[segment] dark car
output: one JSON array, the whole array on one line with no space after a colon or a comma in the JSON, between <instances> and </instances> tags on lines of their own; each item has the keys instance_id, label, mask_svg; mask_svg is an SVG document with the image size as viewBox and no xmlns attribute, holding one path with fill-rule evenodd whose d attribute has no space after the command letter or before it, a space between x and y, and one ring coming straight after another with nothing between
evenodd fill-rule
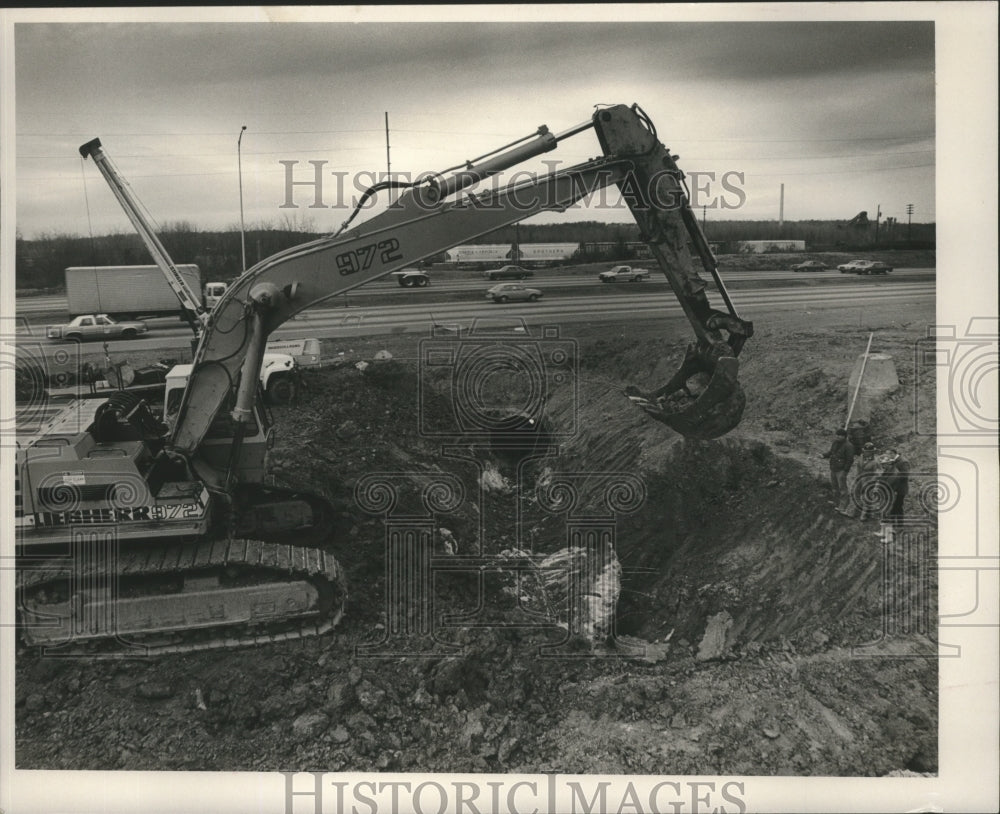
<instances>
[{"instance_id":1,"label":"dark car","mask_svg":"<svg viewBox=\"0 0 1000 814\"><path fill-rule=\"evenodd\" d=\"M498 269L485 270L484 277L489 280L514 279L524 279L533 276L533 272L517 265L506 265Z\"/></svg>"},{"instance_id":2,"label":"dark car","mask_svg":"<svg viewBox=\"0 0 1000 814\"><path fill-rule=\"evenodd\" d=\"M791 269L795 272L818 272L828 269L828 266L819 261L814 260L810 260L792 266Z\"/></svg>"}]
</instances>

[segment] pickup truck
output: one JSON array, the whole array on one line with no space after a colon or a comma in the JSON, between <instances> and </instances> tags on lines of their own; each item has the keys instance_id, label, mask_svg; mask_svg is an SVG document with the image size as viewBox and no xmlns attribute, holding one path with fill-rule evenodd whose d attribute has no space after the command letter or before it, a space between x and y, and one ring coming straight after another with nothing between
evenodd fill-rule
<instances>
[{"instance_id":1,"label":"pickup truck","mask_svg":"<svg viewBox=\"0 0 1000 814\"><path fill-rule=\"evenodd\" d=\"M146 323L139 321L117 321L105 314L84 314L77 317L67 324L63 325L47 326L46 335L49 340L70 340L111 339L115 338L130 339L146 333L148 329Z\"/></svg>"},{"instance_id":2,"label":"pickup truck","mask_svg":"<svg viewBox=\"0 0 1000 814\"><path fill-rule=\"evenodd\" d=\"M633 268L627 265L618 265L605 272L601 272L598 276L601 282L607 283L620 282L637 282L645 280L650 277L650 271L643 269Z\"/></svg>"},{"instance_id":3,"label":"pickup truck","mask_svg":"<svg viewBox=\"0 0 1000 814\"><path fill-rule=\"evenodd\" d=\"M391 276L395 277L399 285L403 287L424 287L430 285L430 279L427 273L414 268L408 268L397 272L393 272Z\"/></svg>"}]
</instances>

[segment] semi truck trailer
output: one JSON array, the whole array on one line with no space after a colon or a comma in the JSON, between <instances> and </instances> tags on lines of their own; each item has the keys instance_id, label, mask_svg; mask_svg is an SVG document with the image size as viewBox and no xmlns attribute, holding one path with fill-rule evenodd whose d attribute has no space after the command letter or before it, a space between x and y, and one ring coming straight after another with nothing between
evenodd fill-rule
<instances>
[{"instance_id":1,"label":"semi truck trailer","mask_svg":"<svg viewBox=\"0 0 1000 814\"><path fill-rule=\"evenodd\" d=\"M94 313L106 314L116 319L131 320L147 317L172 316L182 317L182 310L178 297L157 265L133 265L129 266L93 266L71 267L65 269L67 308L71 317ZM200 269L196 264L182 264L175 266L193 292L202 292Z\"/></svg>"}]
</instances>

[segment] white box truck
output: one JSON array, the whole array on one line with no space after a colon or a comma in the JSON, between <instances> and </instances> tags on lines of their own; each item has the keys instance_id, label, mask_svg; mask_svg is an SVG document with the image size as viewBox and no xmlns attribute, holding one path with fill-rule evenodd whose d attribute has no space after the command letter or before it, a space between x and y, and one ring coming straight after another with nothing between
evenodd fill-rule
<instances>
[{"instance_id":1,"label":"white box truck","mask_svg":"<svg viewBox=\"0 0 1000 814\"><path fill-rule=\"evenodd\" d=\"M70 317L91 313L103 313L118 319L132 320L146 317L175 316L182 317L182 309L177 296L168 283L162 271L155 265L134 265L130 266L94 266L70 267L65 269L67 307ZM199 266L192 264L182 264L175 266L193 292L202 292Z\"/></svg>"}]
</instances>

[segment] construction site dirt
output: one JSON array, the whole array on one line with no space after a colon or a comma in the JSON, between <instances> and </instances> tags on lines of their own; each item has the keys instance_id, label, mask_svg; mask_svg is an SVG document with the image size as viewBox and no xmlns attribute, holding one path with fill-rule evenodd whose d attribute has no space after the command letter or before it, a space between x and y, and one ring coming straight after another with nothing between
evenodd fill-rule
<instances>
[{"instance_id":1,"label":"construction site dirt","mask_svg":"<svg viewBox=\"0 0 1000 814\"><path fill-rule=\"evenodd\" d=\"M19 645L16 668L16 762L18 769L686 774L886 776L937 772L936 573L937 507L928 496L936 474L933 370L914 371L914 347L935 317L932 300L901 307L886 300L865 307L863 325L852 308L795 306L754 317L758 330L740 358L747 408L740 427L717 441L688 441L647 416L621 393L626 384L651 387L677 368L687 341L683 324L657 320L565 327L562 369L544 379L544 422L525 434L470 436L454 409L454 370L428 370L425 346L411 334L324 341L324 356L339 363L307 373L296 404L272 408L278 438L271 459L279 483L319 490L337 510L326 544L346 571L349 595L345 617L331 633L295 641L150 659L51 658ZM874 443L903 450L912 470L903 531L891 543L877 535L881 524L842 517L831 504L825 450L848 412L848 378L873 331L873 349L894 359L901 387L874 406L868 425ZM580 538L609 544L621 568L614 613L596 627L583 625L564 595L547 608L538 564ZM483 404L511 412L538 395L515 373L495 379ZM416 578L400 540L419 551ZM400 601L400 578L411 593Z\"/></svg>"}]
</instances>

